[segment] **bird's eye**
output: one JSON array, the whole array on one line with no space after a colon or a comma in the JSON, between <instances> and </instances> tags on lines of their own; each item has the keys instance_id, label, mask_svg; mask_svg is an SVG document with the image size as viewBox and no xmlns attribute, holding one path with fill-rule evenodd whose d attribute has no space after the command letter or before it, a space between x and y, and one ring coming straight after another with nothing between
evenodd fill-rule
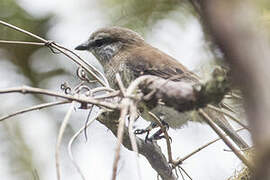
<instances>
[{"instance_id":1,"label":"bird's eye","mask_svg":"<svg viewBox=\"0 0 270 180\"><path fill-rule=\"evenodd\" d=\"M96 41L95 39L95 44L97 47L101 47L104 43L105 45L106 40L104 39L98 39Z\"/></svg>"}]
</instances>

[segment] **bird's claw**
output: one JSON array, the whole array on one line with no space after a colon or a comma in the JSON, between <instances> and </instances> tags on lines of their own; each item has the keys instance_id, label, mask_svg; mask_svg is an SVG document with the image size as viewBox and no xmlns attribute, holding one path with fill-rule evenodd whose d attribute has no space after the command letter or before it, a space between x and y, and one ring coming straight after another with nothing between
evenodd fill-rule
<instances>
[{"instance_id":1,"label":"bird's claw","mask_svg":"<svg viewBox=\"0 0 270 180\"><path fill-rule=\"evenodd\" d=\"M145 139L145 143L149 142L153 142L155 140L159 140L165 138L165 139L167 138L163 135L160 135L163 133L162 129L160 129L150 137L149 136L150 131L154 128L157 127L157 124L153 122L152 122L150 126L148 128L144 129L136 129L134 132L134 134L142 134L147 133ZM164 128L169 129L169 124L164 121L162 121L162 124L166 127ZM169 138L170 142L172 142L172 138L170 136Z\"/></svg>"},{"instance_id":2,"label":"bird's claw","mask_svg":"<svg viewBox=\"0 0 270 180\"><path fill-rule=\"evenodd\" d=\"M143 134L149 132L148 130L144 129L136 129L134 132L134 134Z\"/></svg>"},{"instance_id":3,"label":"bird's claw","mask_svg":"<svg viewBox=\"0 0 270 180\"><path fill-rule=\"evenodd\" d=\"M163 139L164 137L166 140L166 136L160 134L162 134L163 133L161 129L158 131L149 138L150 141ZM172 139L169 135L168 139L169 137L170 143L172 143Z\"/></svg>"},{"instance_id":4,"label":"bird's claw","mask_svg":"<svg viewBox=\"0 0 270 180\"><path fill-rule=\"evenodd\" d=\"M136 129L134 132L134 134L142 134L147 133L145 139L145 143L149 142L147 141L152 142L152 141L149 137L150 130L149 129Z\"/></svg>"}]
</instances>

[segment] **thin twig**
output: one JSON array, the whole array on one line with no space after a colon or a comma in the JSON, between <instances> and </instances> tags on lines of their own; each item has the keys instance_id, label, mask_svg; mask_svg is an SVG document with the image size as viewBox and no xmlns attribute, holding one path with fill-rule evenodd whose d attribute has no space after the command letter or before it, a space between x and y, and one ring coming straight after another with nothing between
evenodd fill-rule
<instances>
[{"instance_id":1,"label":"thin twig","mask_svg":"<svg viewBox=\"0 0 270 180\"><path fill-rule=\"evenodd\" d=\"M118 140L116 149L115 158L113 164L113 171L112 180L116 180L117 170L118 162L120 158L120 150L123 137L124 131L125 119L128 113L129 106L128 101L128 99L124 98L122 101L121 105L121 109L120 114L118 127L117 134L117 138Z\"/></svg>"},{"instance_id":2,"label":"thin twig","mask_svg":"<svg viewBox=\"0 0 270 180\"><path fill-rule=\"evenodd\" d=\"M107 80L103 74L99 71L92 65L83 60L82 58L72 51L60 45L55 43L51 43L50 45L66 56L70 59L77 64L82 67L90 74L102 85L106 87L109 87L109 84ZM71 53L71 54L76 56L80 61L74 58L70 55L63 51L67 51ZM104 80L104 81L99 78L95 73L95 72L99 74ZM87 67L90 67L92 70L91 70ZM93 70L95 71L93 73L92 69Z\"/></svg>"},{"instance_id":3,"label":"thin twig","mask_svg":"<svg viewBox=\"0 0 270 180\"><path fill-rule=\"evenodd\" d=\"M172 158L172 152L171 147L170 138L167 132L166 127L164 127L164 126L159 119L154 113L150 112L148 112L150 116L151 115L155 121L159 126L162 130L162 131L164 134L166 140L167 148L169 163L175 164L174 163L174 162Z\"/></svg>"},{"instance_id":4,"label":"thin twig","mask_svg":"<svg viewBox=\"0 0 270 180\"><path fill-rule=\"evenodd\" d=\"M231 106L224 102L221 102L220 105L220 107L225 109L228 110L228 111L233 113L237 113Z\"/></svg>"},{"instance_id":5,"label":"thin twig","mask_svg":"<svg viewBox=\"0 0 270 180\"><path fill-rule=\"evenodd\" d=\"M107 83L102 80L92 71L87 67L88 66L91 66L89 67L94 68L92 65L88 64L87 65L87 66L85 66L86 64L85 61L78 61L78 60L74 58L70 55L64 52L66 51L62 50L62 48L58 47L59 46L54 43L52 43L51 46L56 49L60 52L66 56L74 62L80 66L84 68L82 69L84 69L96 79L100 84L104 86L109 87L108 83ZM96 68L95 69L95 71L99 71ZM106 79L103 75L102 77L104 77L103 79ZM101 72L100 74L102 74Z\"/></svg>"},{"instance_id":6,"label":"thin twig","mask_svg":"<svg viewBox=\"0 0 270 180\"><path fill-rule=\"evenodd\" d=\"M134 158L136 158L137 170L138 174L138 178L139 180L142 179L141 176L140 168L139 164L139 160L138 158L139 156L138 149L136 141L136 137L134 133L133 128L134 123L138 116L137 112L137 108L135 104L133 102L130 106L130 113L128 129L130 139L131 143L132 149L135 153L136 157Z\"/></svg>"},{"instance_id":7,"label":"thin twig","mask_svg":"<svg viewBox=\"0 0 270 180\"><path fill-rule=\"evenodd\" d=\"M116 180L118 162L120 158L120 149L123 138L124 131L125 119L127 115L129 112L130 104L133 104L129 102L132 100L128 97L131 97L133 92L138 88L139 84L149 77L150 76L143 76L134 80L129 86L126 91L126 97L123 98L120 105L120 114L118 127L117 132L117 137L118 141L116 149L115 158L113 164L113 171L112 180Z\"/></svg>"},{"instance_id":8,"label":"thin twig","mask_svg":"<svg viewBox=\"0 0 270 180\"><path fill-rule=\"evenodd\" d=\"M15 116L21 114L32 111L41 109L54 106L62 104L70 103L70 101L64 100L65 101L60 101L48 103L38 105L34 106L32 106L32 107L17 111L11 114L4 116L0 118L0 121L4 121L4 120Z\"/></svg>"},{"instance_id":9,"label":"thin twig","mask_svg":"<svg viewBox=\"0 0 270 180\"><path fill-rule=\"evenodd\" d=\"M233 97L237 99L243 100L243 97L239 95L237 95L237 94L232 92L231 95Z\"/></svg>"},{"instance_id":10,"label":"thin twig","mask_svg":"<svg viewBox=\"0 0 270 180\"><path fill-rule=\"evenodd\" d=\"M254 149L254 147L247 147L249 148L239 149L239 151L248 151L252 149ZM232 150L224 149L222 149L226 152L232 152Z\"/></svg>"},{"instance_id":11,"label":"thin twig","mask_svg":"<svg viewBox=\"0 0 270 180\"><path fill-rule=\"evenodd\" d=\"M60 180L61 178L60 162L60 158L59 156L60 152L60 148L62 140L63 135L69 120L72 112L74 108L75 102L73 101L69 109L66 114L64 119L61 125L58 135L56 146L55 158L56 162L56 166L57 180Z\"/></svg>"},{"instance_id":12,"label":"thin twig","mask_svg":"<svg viewBox=\"0 0 270 180\"><path fill-rule=\"evenodd\" d=\"M85 124L84 131L85 140L87 141L88 137L87 136L87 128L88 126L87 125L89 121L89 119L92 113L94 107L92 106L89 111L87 117Z\"/></svg>"},{"instance_id":13,"label":"thin twig","mask_svg":"<svg viewBox=\"0 0 270 180\"><path fill-rule=\"evenodd\" d=\"M79 173L82 179L84 180L86 179L83 174L74 157L72 151L72 147L73 143L80 134L84 131L85 127L85 126L83 127L77 132L73 135L68 144L68 153L71 160L78 173ZM98 110L100 111L87 122L86 127L89 127L94 121L95 120L105 111L103 110Z\"/></svg>"},{"instance_id":14,"label":"thin twig","mask_svg":"<svg viewBox=\"0 0 270 180\"><path fill-rule=\"evenodd\" d=\"M176 161L176 165L182 164L181 163L189 158L200 151L204 149L210 145L220 140L221 140L221 138L217 138L209 142L198 148L182 158L178 158ZM245 130L245 128L241 128L235 131L238 132L242 130ZM226 136L228 135L223 134Z\"/></svg>"},{"instance_id":15,"label":"thin twig","mask_svg":"<svg viewBox=\"0 0 270 180\"><path fill-rule=\"evenodd\" d=\"M192 180L191 176L185 170L184 168L181 167L181 166L178 166L178 168L181 168L179 169L180 172L181 172L181 170L186 174L186 176L188 176L189 179ZM182 169L180 170L180 169Z\"/></svg>"},{"instance_id":16,"label":"thin twig","mask_svg":"<svg viewBox=\"0 0 270 180\"><path fill-rule=\"evenodd\" d=\"M138 150L135 137L133 130L133 126L135 121L137 117L137 110L136 105L132 104L130 106L130 111L129 124L128 129L131 142L132 149L138 156Z\"/></svg>"},{"instance_id":17,"label":"thin twig","mask_svg":"<svg viewBox=\"0 0 270 180\"><path fill-rule=\"evenodd\" d=\"M178 172L176 168L174 170L177 180L179 177Z\"/></svg>"},{"instance_id":18,"label":"thin twig","mask_svg":"<svg viewBox=\"0 0 270 180\"><path fill-rule=\"evenodd\" d=\"M109 83L107 79L104 75L103 73L102 73L95 67L83 59L77 54L73 51L60 45L56 43L52 44L54 45L69 52L79 59L85 64L90 67L95 73L94 72L94 76L95 74L96 73L102 77L103 81L104 79L105 84L103 84L104 86L109 87ZM92 75L93 75L92 73L88 72ZM96 76L93 77L97 78L96 77Z\"/></svg>"},{"instance_id":19,"label":"thin twig","mask_svg":"<svg viewBox=\"0 0 270 180\"><path fill-rule=\"evenodd\" d=\"M117 91L113 89L108 87L96 87L98 88L91 89L91 92L94 94L95 93L104 91L109 92L113 92Z\"/></svg>"},{"instance_id":20,"label":"thin twig","mask_svg":"<svg viewBox=\"0 0 270 180\"><path fill-rule=\"evenodd\" d=\"M124 97L126 96L126 87L125 89L124 85L122 81L119 73L115 73L117 74L115 75L118 86L121 92Z\"/></svg>"},{"instance_id":21,"label":"thin twig","mask_svg":"<svg viewBox=\"0 0 270 180\"><path fill-rule=\"evenodd\" d=\"M101 99L112 98L120 95L121 92L119 91L120 90L116 91L109 93L103 95L95 96L95 99Z\"/></svg>"},{"instance_id":22,"label":"thin twig","mask_svg":"<svg viewBox=\"0 0 270 180\"><path fill-rule=\"evenodd\" d=\"M44 46L48 46L47 47L56 49L77 64L82 67L90 74L101 84L104 86L109 87L109 84L107 80L101 72L99 71L93 66L82 59L82 58L72 51L64 47L59 45L52 41L47 40L41 37L30 32L20 28L14 25L12 25L8 23L1 20L0 19L0 24L1 24L10 28L28 35L41 41L44 42ZM77 57L80 61L77 60L65 52L63 51L67 51L71 53ZM104 80L104 81L99 78L95 73L91 71L88 67L89 67L101 76ZM18 44L20 44L19 42Z\"/></svg>"},{"instance_id":23,"label":"thin twig","mask_svg":"<svg viewBox=\"0 0 270 180\"><path fill-rule=\"evenodd\" d=\"M180 168L178 168L179 173L180 172L182 179L183 180L185 180L184 176ZM176 171L177 171L177 170L176 169Z\"/></svg>"},{"instance_id":24,"label":"thin twig","mask_svg":"<svg viewBox=\"0 0 270 180\"><path fill-rule=\"evenodd\" d=\"M0 43L5 44L15 44L30 45L45 46L45 43L34 42L20 41L14 41L4 40L0 40Z\"/></svg>"},{"instance_id":25,"label":"thin twig","mask_svg":"<svg viewBox=\"0 0 270 180\"><path fill-rule=\"evenodd\" d=\"M28 35L41 41L45 43L49 42L45 39L41 37L29 32L29 31L24 30L16 26L10 24L1 20L0 19L0 24L1 24L8 27L20 32L21 32Z\"/></svg>"},{"instance_id":26,"label":"thin twig","mask_svg":"<svg viewBox=\"0 0 270 180\"><path fill-rule=\"evenodd\" d=\"M21 87L9 88L0 90L0 94L5 93L20 93L27 94L25 93L40 94L47 95L51 96L58 97L74 101L93 104L97 105L111 109L118 109L118 105L116 105L112 103L107 102L98 100L91 97L83 98L76 97L69 95L62 94L51 91L46 90L44 89L36 88L25 86Z\"/></svg>"},{"instance_id":27,"label":"thin twig","mask_svg":"<svg viewBox=\"0 0 270 180\"><path fill-rule=\"evenodd\" d=\"M223 134L216 126L212 121L212 119L201 109L199 109L198 112L204 119L207 124L216 132L223 141L234 153L251 171L255 169L254 168L252 164L239 152L227 138L227 137L223 135Z\"/></svg>"}]
</instances>

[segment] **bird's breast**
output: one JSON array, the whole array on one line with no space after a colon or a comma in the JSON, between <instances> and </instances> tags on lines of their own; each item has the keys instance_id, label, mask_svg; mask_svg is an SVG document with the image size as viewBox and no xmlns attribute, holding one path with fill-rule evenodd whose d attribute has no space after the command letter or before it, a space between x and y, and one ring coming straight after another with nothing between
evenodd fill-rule
<instances>
[{"instance_id":1,"label":"bird's breast","mask_svg":"<svg viewBox=\"0 0 270 180\"><path fill-rule=\"evenodd\" d=\"M118 89L117 83L115 75L117 74L115 73L119 73L119 74L123 83L125 87L128 87L129 85L136 77L133 70L128 66L127 65L124 61L118 59L116 60L111 62L104 66L105 75L109 82L111 87L115 89Z\"/></svg>"}]
</instances>

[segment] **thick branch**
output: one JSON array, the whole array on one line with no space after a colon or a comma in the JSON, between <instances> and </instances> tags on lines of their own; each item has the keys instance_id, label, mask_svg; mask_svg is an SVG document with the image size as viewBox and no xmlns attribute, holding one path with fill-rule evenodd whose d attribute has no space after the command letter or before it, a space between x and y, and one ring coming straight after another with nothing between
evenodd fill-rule
<instances>
[{"instance_id":1,"label":"thick branch","mask_svg":"<svg viewBox=\"0 0 270 180\"><path fill-rule=\"evenodd\" d=\"M183 81L178 82L167 80L154 76L149 76L146 80L141 83L140 87L144 94L148 94L147 100L150 99L148 103L152 103L154 106L161 98L166 106L172 107L181 112L205 107L208 103L219 103L223 99L224 95L228 92L229 88L229 84L226 77L226 73L222 69L218 68L213 72L213 78L207 82L203 84L196 84L189 82L181 82Z\"/></svg>"},{"instance_id":2,"label":"thick branch","mask_svg":"<svg viewBox=\"0 0 270 180\"><path fill-rule=\"evenodd\" d=\"M139 153L145 156L152 167L164 180L173 180L177 179L173 173L172 174L172 169L169 164L162 152L161 149L155 142L151 143L149 142L145 143L145 141L137 137L136 138ZM115 112L105 112L102 116L98 118L99 121L112 131L115 136L117 136L118 122L119 116L119 112L113 111ZM130 150L132 150L131 144L127 128L125 128L124 132L123 141L123 145Z\"/></svg>"}]
</instances>

